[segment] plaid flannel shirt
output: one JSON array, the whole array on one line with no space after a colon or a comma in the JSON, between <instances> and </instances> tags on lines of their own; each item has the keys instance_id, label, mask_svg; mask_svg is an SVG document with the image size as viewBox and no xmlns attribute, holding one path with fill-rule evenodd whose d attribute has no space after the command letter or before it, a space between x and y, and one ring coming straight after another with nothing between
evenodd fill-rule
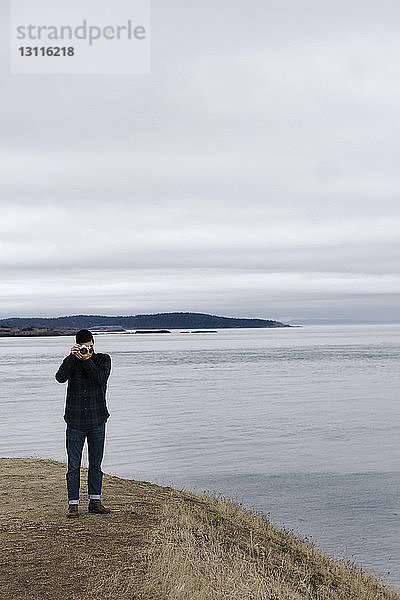
<instances>
[{"instance_id":1,"label":"plaid flannel shirt","mask_svg":"<svg viewBox=\"0 0 400 600\"><path fill-rule=\"evenodd\" d=\"M94 353L88 360L82 360L71 354L64 359L54 378L60 383L68 382L64 419L71 427L82 430L91 428L107 420L110 415L107 409L106 400L107 381L111 370L111 359L108 354Z\"/></svg>"}]
</instances>

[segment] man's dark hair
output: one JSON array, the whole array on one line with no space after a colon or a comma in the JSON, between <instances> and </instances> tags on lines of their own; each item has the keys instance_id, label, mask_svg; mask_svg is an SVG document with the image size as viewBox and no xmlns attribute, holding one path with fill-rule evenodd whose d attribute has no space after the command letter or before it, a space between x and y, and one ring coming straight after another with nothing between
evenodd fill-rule
<instances>
[{"instance_id":1,"label":"man's dark hair","mask_svg":"<svg viewBox=\"0 0 400 600\"><path fill-rule=\"evenodd\" d=\"M83 330L79 330L76 334L76 343L80 344L92 341L94 344L94 339L92 334L89 330L85 329L81 329Z\"/></svg>"}]
</instances>

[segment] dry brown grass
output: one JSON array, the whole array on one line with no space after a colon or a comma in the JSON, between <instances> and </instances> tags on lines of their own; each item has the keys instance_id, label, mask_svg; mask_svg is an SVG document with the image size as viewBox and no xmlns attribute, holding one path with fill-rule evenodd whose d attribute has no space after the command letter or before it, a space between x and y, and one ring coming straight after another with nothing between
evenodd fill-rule
<instances>
[{"instance_id":1,"label":"dry brown grass","mask_svg":"<svg viewBox=\"0 0 400 600\"><path fill-rule=\"evenodd\" d=\"M0 459L0 588L5 598L22 599L81 600L223 600L400 600L400 595L382 584L379 579L345 562L331 559L309 542L271 524L266 516L251 511L229 499L205 493L197 495L190 491L158 486L147 482L127 480L104 474L102 501L113 510L109 515L89 515L82 491L86 489L87 469L82 469L81 494L81 517L75 520L66 518L65 463L36 459Z\"/></svg>"},{"instance_id":2,"label":"dry brown grass","mask_svg":"<svg viewBox=\"0 0 400 600\"><path fill-rule=\"evenodd\" d=\"M208 494L201 494L184 500L175 505L170 502L164 505L161 526L149 536L144 589L150 592L157 589L157 597L172 600L251 600L353 600L399 600L400 595L387 587L377 578L343 560L333 560L307 540L302 540L290 532L273 526L265 515L257 514L226 498Z\"/></svg>"}]
</instances>

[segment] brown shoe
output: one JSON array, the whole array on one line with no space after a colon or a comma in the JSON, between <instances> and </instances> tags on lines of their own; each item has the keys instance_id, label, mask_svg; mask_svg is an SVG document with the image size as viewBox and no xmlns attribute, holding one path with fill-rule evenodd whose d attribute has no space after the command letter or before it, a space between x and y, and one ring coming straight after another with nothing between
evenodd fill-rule
<instances>
[{"instance_id":1,"label":"brown shoe","mask_svg":"<svg viewBox=\"0 0 400 600\"><path fill-rule=\"evenodd\" d=\"M111 512L112 511L108 508L107 508L102 505L100 500L94 499L90 499L88 509L89 513L96 514L107 514Z\"/></svg>"},{"instance_id":2,"label":"brown shoe","mask_svg":"<svg viewBox=\"0 0 400 600\"><path fill-rule=\"evenodd\" d=\"M80 517L79 516L79 511L78 509L79 505L77 504L69 504L69 508L68 510L67 517L74 518Z\"/></svg>"}]
</instances>

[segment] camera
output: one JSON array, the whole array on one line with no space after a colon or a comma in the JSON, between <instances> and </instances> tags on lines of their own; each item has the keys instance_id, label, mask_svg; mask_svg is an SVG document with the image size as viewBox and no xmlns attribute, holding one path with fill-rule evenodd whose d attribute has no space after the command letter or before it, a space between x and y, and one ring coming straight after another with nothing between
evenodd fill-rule
<instances>
[{"instance_id":1,"label":"camera","mask_svg":"<svg viewBox=\"0 0 400 600\"><path fill-rule=\"evenodd\" d=\"M87 347L86 345L82 344L78 344L79 351L81 355L85 355L93 352L93 347Z\"/></svg>"}]
</instances>

